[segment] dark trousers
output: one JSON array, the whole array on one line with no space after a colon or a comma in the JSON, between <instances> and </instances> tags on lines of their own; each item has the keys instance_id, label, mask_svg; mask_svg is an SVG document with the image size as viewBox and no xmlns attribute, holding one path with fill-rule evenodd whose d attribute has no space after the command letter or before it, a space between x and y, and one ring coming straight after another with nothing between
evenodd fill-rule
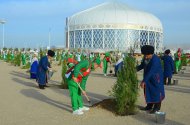
<instances>
[{"instance_id":1,"label":"dark trousers","mask_svg":"<svg viewBox=\"0 0 190 125\"><path fill-rule=\"evenodd\" d=\"M160 110L161 106L161 102L157 103L147 103L147 109L152 109L157 111Z\"/></svg>"},{"instance_id":2,"label":"dark trousers","mask_svg":"<svg viewBox=\"0 0 190 125\"><path fill-rule=\"evenodd\" d=\"M151 110L152 109L157 111L160 110L161 106L161 102L157 103L147 103L147 105L145 109L147 110ZM144 89L144 96L145 94L145 87ZM170 77L170 79L171 79L171 78ZM171 82L171 81L170 80L170 82Z\"/></svg>"},{"instance_id":3,"label":"dark trousers","mask_svg":"<svg viewBox=\"0 0 190 125\"><path fill-rule=\"evenodd\" d=\"M164 84L167 85L171 85L171 78L167 77L165 77L164 80ZM168 83L167 81L168 78Z\"/></svg>"}]
</instances>

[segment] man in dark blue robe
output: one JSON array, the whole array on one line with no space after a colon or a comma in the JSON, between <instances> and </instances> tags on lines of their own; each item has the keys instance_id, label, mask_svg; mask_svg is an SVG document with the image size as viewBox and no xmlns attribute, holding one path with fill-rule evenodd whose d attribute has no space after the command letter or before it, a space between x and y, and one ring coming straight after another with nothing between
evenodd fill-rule
<instances>
[{"instance_id":1,"label":"man in dark blue robe","mask_svg":"<svg viewBox=\"0 0 190 125\"><path fill-rule=\"evenodd\" d=\"M168 85L172 84L171 83L172 74L174 73L174 62L172 58L169 54L170 54L170 50L169 49L165 51L165 54L162 58L164 65L164 84Z\"/></svg>"},{"instance_id":2,"label":"man in dark blue robe","mask_svg":"<svg viewBox=\"0 0 190 125\"><path fill-rule=\"evenodd\" d=\"M137 66L137 71L144 69L144 74L143 79L140 85L143 89L144 87L144 92L145 98L147 105L144 109L150 111L150 113L155 113L155 112L160 110L162 101L165 97L164 87L163 80L163 73L161 65L161 62L158 56L154 54L154 47L149 45L146 45L141 48L141 51L144 56L144 58L143 60L139 66Z\"/></svg>"},{"instance_id":3,"label":"man in dark blue robe","mask_svg":"<svg viewBox=\"0 0 190 125\"><path fill-rule=\"evenodd\" d=\"M47 56L45 56L40 59L37 71L37 77L36 81L38 82L39 86L40 89L44 89L45 85L46 87L47 79L47 72L50 68L49 66L48 68L49 62L48 60L51 60L54 56L55 55L54 51L50 50L48 50Z\"/></svg>"}]
</instances>

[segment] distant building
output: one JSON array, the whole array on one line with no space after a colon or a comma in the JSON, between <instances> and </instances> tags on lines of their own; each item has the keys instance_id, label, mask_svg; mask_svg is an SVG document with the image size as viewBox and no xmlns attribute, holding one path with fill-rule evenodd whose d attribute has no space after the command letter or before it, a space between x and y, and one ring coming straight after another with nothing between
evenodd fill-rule
<instances>
[{"instance_id":1,"label":"distant building","mask_svg":"<svg viewBox=\"0 0 190 125\"><path fill-rule=\"evenodd\" d=\"M137 52L140 52L140 47L147 44L151 45L155 47L156 52L162 51L163 41L163 28L161 23L159 19L153 15L149 13L135 9L123 3L113 2L108 2L83 11L75 14L67 18L66 23L66 48L78 48L89 49L99 51L117 50L124 51L128 51L131 47L136 49Z\"/></svg>"}]
</instances>

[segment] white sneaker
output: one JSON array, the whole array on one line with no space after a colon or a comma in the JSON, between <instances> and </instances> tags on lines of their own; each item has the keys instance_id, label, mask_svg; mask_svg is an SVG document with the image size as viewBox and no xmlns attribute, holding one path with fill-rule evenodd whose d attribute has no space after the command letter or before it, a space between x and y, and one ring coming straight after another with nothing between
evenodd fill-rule
<instances>
[{"instance_id":1,"label":"white sneaker","mask_svg":"<svg viewBox=\"0 0 190 125\"><path fill-rule=\"evenodd\" d=\"M78 109L82 111L87 111L91 109L89 108L84 106L81 108Z\"/></svg>"},{"instance_id":2,"label":"white sneaker","mask_svg":"<svg viewBox=\"0 0 190 125\"><path fill-rule=\"evenodd\" d=\"M83 110L78 110L80 109L73 111L73 115L82 115L85 114L81 111Z\"/></svg>"},{"instance_id":3,"label":"white sneaker","mask_svg":"<svg viewBox=\"0 0 190 125\"><path fill-rule=\"evenodd\" d=\"M104 76L107 76L105 73Z\"/></svg>"}]
</instances>

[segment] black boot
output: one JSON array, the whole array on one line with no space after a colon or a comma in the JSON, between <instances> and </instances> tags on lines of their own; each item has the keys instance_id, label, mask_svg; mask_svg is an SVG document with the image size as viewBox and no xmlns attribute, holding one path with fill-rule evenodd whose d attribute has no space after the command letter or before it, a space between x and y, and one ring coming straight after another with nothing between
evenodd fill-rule
<instances>
[{"instance_id":1,"label":"black boot","mask_svg":"<svg viewBox=\"0 0 190 125\"><path fill-rule=\"evenodd\" d=\"M148 105L141 110L147 111L152 109L153 105L152 103L148 103L146 104Z\"/></svg>"},{"instance_id":2,"label":"black boot","mask_svg":"<svg viewBox=\"0 0 190 125\"><path fill-rule=\"evenodd\" d=\"M161 102L159 103L155 103L153 108L150 112L150 114L154 114L156 112L160 110L161 106Z\"/></svg>"},{"instance_id":3,"label":"black boot","mask_svg":"<svg viewBox=\"0 0 190 125\"><path fill-rule=\"evenodd\" d=\"M165 76L164 81L164 85L166 85L166 82L167 78Z\"/></svg>"},{"instance_id":4,"label":"black boot","mask_svg":"<svg viewBox=\"0 0 190 125\"><path fill-rule=\"evenodd\" d=\"M45 89L44 86L45 85L40 85L39 83L39 88L41 89Z\"/></svg>"},{"instance_id":5,"label":"black boot","mask_svg":"<svg viewBox=\"0 0 190 125\"><path fill-rule=\"evenodd\" d=\"M171 85L171 78L168 78L168 85Z\"/></svg>"}]
</instances>

